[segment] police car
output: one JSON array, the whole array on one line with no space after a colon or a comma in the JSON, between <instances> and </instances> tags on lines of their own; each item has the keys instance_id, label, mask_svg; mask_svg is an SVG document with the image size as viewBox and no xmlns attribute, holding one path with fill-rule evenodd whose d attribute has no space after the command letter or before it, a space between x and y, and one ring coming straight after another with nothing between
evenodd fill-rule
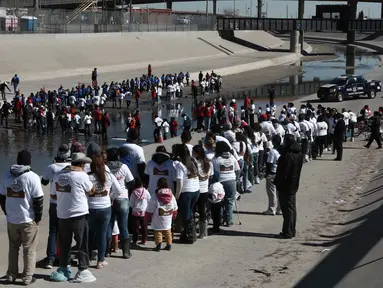
<instances>
[{"instance_id":1,"label":"police car","mask_svg":"<svg viewBox=\"0 0 383 288\"><path fill-rule=\"evenodd\" d=\"M340 102L347 99L355 99L361 96L365 96L366 95L371 99L375 98L376 94L382 90L382 82L377 80L366 80L363 76L349 75L343 75L334 79L328 84L322 86L318 89L317 96L320 100L325 101L329 101L334 100Z\"/></svg>"}]
</instances>

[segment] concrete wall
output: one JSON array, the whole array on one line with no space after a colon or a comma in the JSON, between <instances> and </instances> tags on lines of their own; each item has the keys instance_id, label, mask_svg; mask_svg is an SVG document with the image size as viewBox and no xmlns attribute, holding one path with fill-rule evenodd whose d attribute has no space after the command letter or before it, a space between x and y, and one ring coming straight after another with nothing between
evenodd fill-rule
<instances>
[{"instance_id":1,"label":"concrete wall","mask_svg":"<svg viewBox=\"0 0 383 288\"><path fill-rule=\"evenodd\" d=\"M216 31L208 31L204 32L148 32L84 34L44 34L22 35L0 35L0 79L8 79L15 73L21 75L23 80L48 79L50 74L54 73L56 77L64 77L84 74L88 74L95 66L106 72L114 72L147 67L149 63L158 66L165 64L224 57L230 57L230 55L254 52L252 49L221 39ZM252 40L262 45L269 45L273 41L282 41L262 31L254 31L247 34Z\"/></svg>"}]
</instances>

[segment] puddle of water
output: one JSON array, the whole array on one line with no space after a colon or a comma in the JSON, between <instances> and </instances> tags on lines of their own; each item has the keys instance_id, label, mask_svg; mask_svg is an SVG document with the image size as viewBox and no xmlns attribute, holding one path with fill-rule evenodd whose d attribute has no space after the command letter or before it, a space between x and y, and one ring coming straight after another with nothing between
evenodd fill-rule
<instances>
[{"instance_id":1,"label":"puddle of water","mask_svg":"<svg viewBox=\"0 0 383 288\"><path fill-rule=\"evenodd\" d=\"M354 66L354 74L363 74L371 70L377 65L379 61L378 57L370 53L366 53L357 49L355 51L355 59L352 57L347 58L346 49L339 49L336 53L337 57L332 60L306 62L302 64L303 74L281 79L272 84L275 88L276 94L276 104L280 105L297 98L315 93L320 85L342 74L346 74L346 66ZM66 135L61 133L60 128L54 136L40 136L33 132L27 133L16 129L0 130L0 148L3 168L0 172L3 172L15 162L17 156L17 152L27 147L31 151L33 159L33 168L38 174L42 174L46 166L52 162L58 147L62 143L69 143L72 138L77 138L82 142L87 142L83 135L76 136L70 133ZM170 116L176 114L180 116L183 111L190 116L192 107L192 102L190 98L178 100L171 104L167 103L162 104L155 110L148 104L143 105L140 109L142 125L141 133L142 139L152 140L154 127L153 124L153 114L158 113L163 118L170 119ZM266 85L247 91L231 93L230 91L223 91L220 97L230 100L234 97L238 100L239 108L244 103L240 99L244 98L245 93L251 98L255 99L255 104L264 108L267 102L267 92L270 85ZM111 126L108 132L109 137L126 137L125 128L126 111L114 111L110 113L111 119ZM103 148L120 146L123 142L110 139L104 144ZM91 140L101 143L100 135L92 135ZM178 122L181 127L183 121L178 117Z\"/></svg>"}]
</instances>

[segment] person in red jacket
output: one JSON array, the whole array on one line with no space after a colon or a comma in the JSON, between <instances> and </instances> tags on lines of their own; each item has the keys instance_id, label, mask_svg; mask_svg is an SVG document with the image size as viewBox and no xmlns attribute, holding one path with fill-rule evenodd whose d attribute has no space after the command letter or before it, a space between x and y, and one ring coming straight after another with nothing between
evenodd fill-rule
<instances>
[{"instance_id":1,"label":"person in red jacket","mask_svg":"<svg viewBox=\"0 0 383 288\"><path fill-rule=\"evenodd\" d=\"M148 66L148 76L149 78L152 74L152 68L150 63Z\"/></svg>"},{"instance_id":2,"label":"person in red jacket","mask_svg":"<svg viewBox=\"0 0 383 288\"><path fill-rule=\"evenodd\" d=\"M110 120L109 113L106 111L103 112L105 113L99 113L102 115L101 122L101 131L102 137L103 139L107 139L108 136L107 131L110 125Z\"/></svg>"},{"instance_id":3,"label":"person in red jacket","mask_svg":"<svg viewBox=\"0 0 383 288\"><path fill-rule=\"evenodd\" d=\"M170 127L169 131L170 129L171 138L176 137L177 135L178 126L178 122L176 121L175 117L171 117L170 122Z\"/></svg>"},{"instance_id":4,"label":"person in red jacket","mask_svg":"<svg viewBox=\"0 0 383 288\"><path fill-rule=\"evenodd\" d=\"M199 132L203 130L203 124L205 113L205 104L201 101L198 106L197 109L196 113L197 119L197 131L199 131Z\"/></svg>"},{"instance_id":5,"label":"person in red jacket","mask_svg":"<svg viewBox=\"0 0 383 288\"><path fill-rule=\"evenodd\" d=\"M245 121L248 122L249 112L249 111L251 108L251 103L249 98L246 94L244 101L245 118Z\"/></svg>"},{"instance_id":6,"label":"person in red jacket","mask_svg":"<svg viewBox=\"0 0 383 288\"><path fill-rule=\"evenodd\" d=\"M135 124L135 129L137 130L138 138L139 140L140 138L140 130L141 126L140 119L140 114L139 110L136 110L136 111L133 117Z\"/></svg>"},{"instance_id":7,"label":"person in red jacket","mask_svg":"<svg viewBox=\"0 0 383 288\"><path fill-rule=\"evenodd\" d=\"M214 107L209 103L208 102L205 109L204 120L204 127L206 131L210 131L211 122L211 118L213 115L214 111Z\"/></svg>"}]
</instances>

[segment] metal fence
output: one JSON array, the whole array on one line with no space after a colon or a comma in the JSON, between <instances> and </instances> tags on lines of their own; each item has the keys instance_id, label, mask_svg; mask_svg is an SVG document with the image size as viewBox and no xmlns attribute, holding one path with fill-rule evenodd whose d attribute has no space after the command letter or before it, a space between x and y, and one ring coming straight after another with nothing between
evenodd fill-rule
<instances>
[{"instance_id":1,"label":"metal fence","mask_svg":"<svg viewBox=\"0 0 383 288\"><path fill-rule=\"evenodd\" d=\"M215 16L211 15L183 15L171 13L157 12L153 12L148 9L142 9L139 11L132 10L132 14L124 11L85 11L79 14L73 21L67 21L73 17L73 11L64 10L36 9L24 9L25 13L17 15L16 19L16 23L2 25L0 20L0 33L89 33L112 32L122 32L169 31L193 31L214 30L216 25ZM37 23L36 28L23 29L23 26L18 24L22 16L31 16L36 18Z\"/></svg>"}]
</instances>

